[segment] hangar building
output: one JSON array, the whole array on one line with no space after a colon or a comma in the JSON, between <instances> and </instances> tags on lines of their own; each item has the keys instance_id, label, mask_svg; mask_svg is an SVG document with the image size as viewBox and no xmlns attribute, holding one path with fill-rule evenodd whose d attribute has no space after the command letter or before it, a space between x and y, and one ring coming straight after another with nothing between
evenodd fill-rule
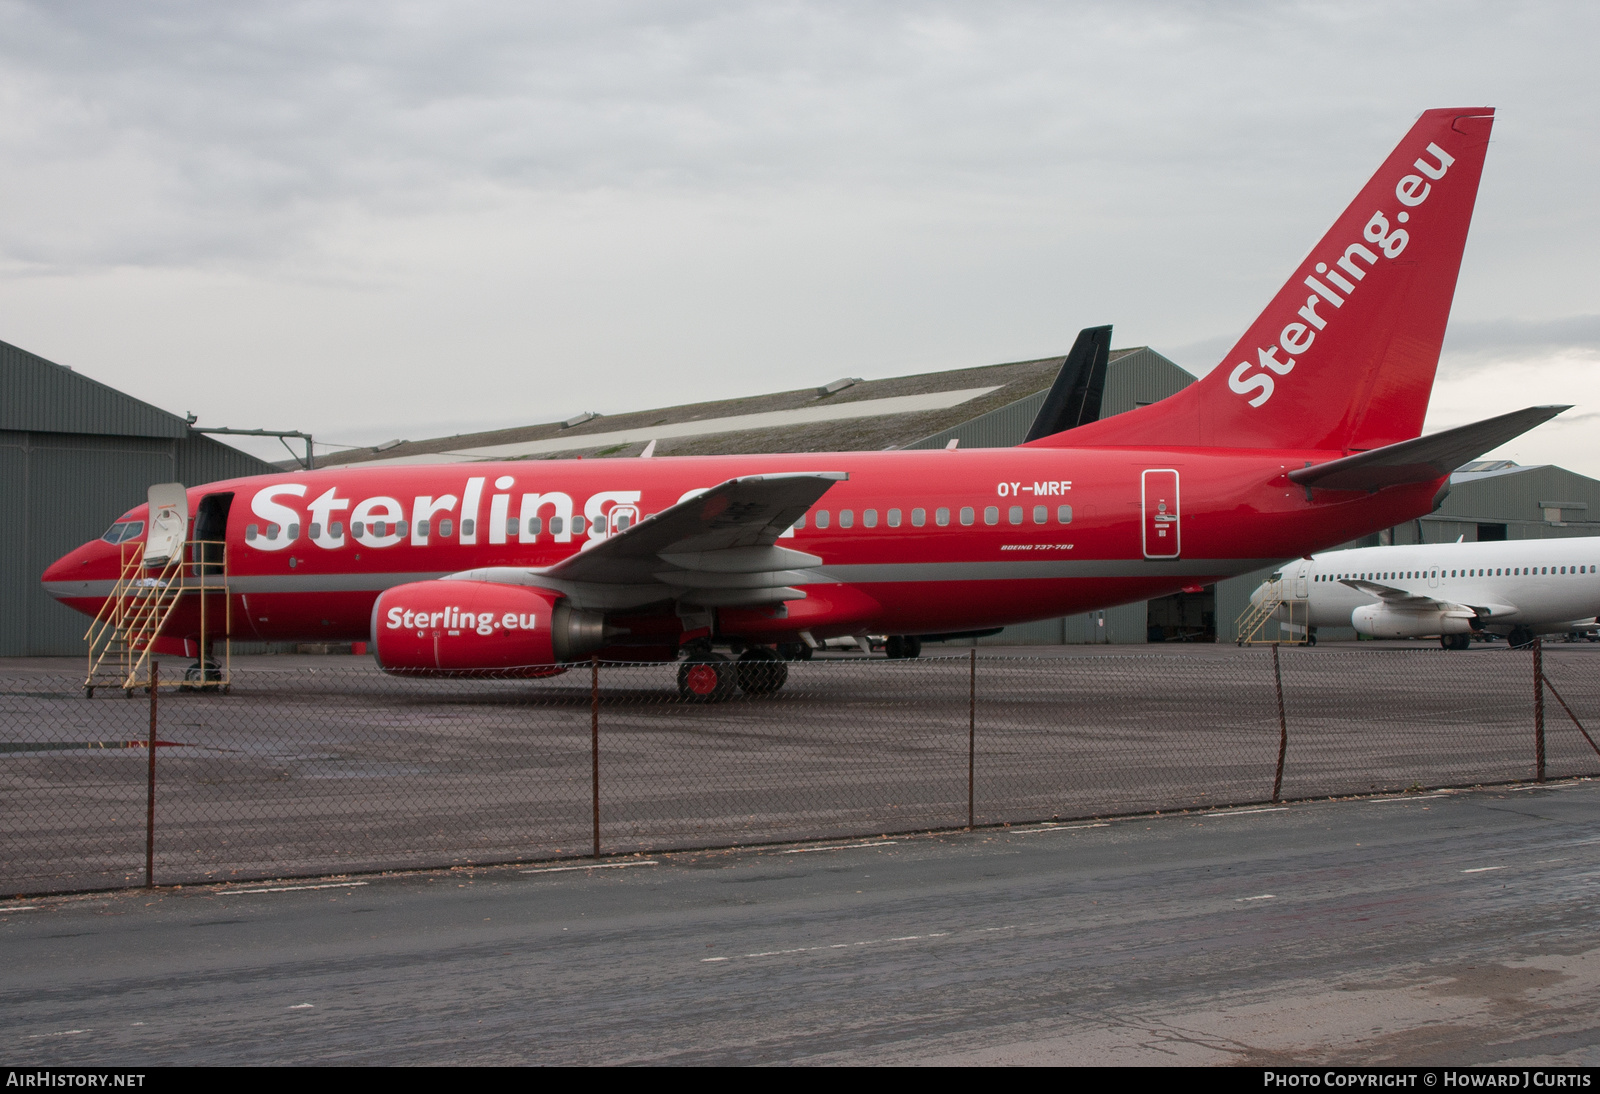
<instances>
[{"instance_id":1,"label":"hangar building","mask_svg":"<svg viewBox=\"0 0 1600 1094\"><path fill-rule=\"evenodd\" d=\"M105 531L115 518L144 499L150 483L178 481L192 483L275 471L274 466L190 430L186 420L12 345L0 342L0 494L9 518L0 524L0 656L78 655L85 652L83 617L56 603L41 587L38 576L59 557Z\"/></svg>"}]
</instances>

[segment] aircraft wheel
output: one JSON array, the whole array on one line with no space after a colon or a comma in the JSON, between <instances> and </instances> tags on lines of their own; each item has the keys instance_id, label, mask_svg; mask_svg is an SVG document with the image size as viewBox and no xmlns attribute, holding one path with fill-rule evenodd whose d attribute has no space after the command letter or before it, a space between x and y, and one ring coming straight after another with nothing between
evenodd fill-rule
<instances>
[{"instance_id":1,"label":"aircraft wheel","mask_svg":"<svg viewBox=\"0 0 1600 1094\"><path fill-rule=\"evenodd\" d=\"M1523 627L1515 627L1508 636L1508 642L1512 648L1525 648L1531 645L1534 640L1533 632L1529 628Z\"/></svg>"},{"instance_id":2,"label":"aircraft wheel","mask_svg":"<svg viewBox=\"0 0 1600 1094\"><path fill-rule=\"evenodd\" d=\"M786 661L809 661L812 656L812 649L804 643L784 643L777 647L778 656Z\"/></svg>"},{"instance_id":3,"label":"aircraft wheel","mask_svg":"<svg viewBox=\"0 0 1600 1094\"><path fill-rule=\"evenodd\" d=\"M891 635L886 638L884 649L886 658L891 659L899 659L905 657L905 637L896 635Z\"/></svg>"},{"instance_id":4,"label":"aircraft wheel","mask_svg":"<svg viewBox=\"0 0 1600 1094\"><path fill-rule=\"evenodd\" d=\"M680 663L678 673L678 689L681 697L689 701L702 702L716 702L728 698L735 686L733 668L722 655L714 653L698 654L691 659Z\"/></svg>"},{"instance_id":5,"label":"aircraft wheel","mask_svg":"<svg viewBox=\"0 0 1600 1094\"><path fill-rule=\"evenodd\" d=\"M740 656L735 667L739 687L748 694L765 695L774 693L781 689L787 680L787 666L774 650L763 647L751 647Z\"/></svg>"},{"instance_id":6,"label":"aircraft wheel","mask_svg":"<svg viewBox=\"0 0 1600 1094\"><path fill-rule=\"evenodd\" d=\"M904 656L909 659L914 659L920 657L922 646L921 638L917 636L906 636L903 638L904 646Z\"/></svg>"}]
</instances>

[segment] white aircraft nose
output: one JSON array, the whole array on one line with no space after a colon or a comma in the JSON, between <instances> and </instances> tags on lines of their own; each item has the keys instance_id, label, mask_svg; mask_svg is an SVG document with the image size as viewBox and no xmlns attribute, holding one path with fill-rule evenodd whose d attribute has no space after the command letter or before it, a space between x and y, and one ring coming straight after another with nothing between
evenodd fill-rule
<instances>
[{"instance_id":1,"label":"white aircraft nose","mask_svg":"<svg viewBox=\"0 0 1600 1094\"><path fill-rule=\"evenodd\" d=\"M1258 608L1260 607L1266 591L1266 584L1264 583L1256 587L1250 596L1250 602L1252 606Z\"/></svg>"}]
</instances>

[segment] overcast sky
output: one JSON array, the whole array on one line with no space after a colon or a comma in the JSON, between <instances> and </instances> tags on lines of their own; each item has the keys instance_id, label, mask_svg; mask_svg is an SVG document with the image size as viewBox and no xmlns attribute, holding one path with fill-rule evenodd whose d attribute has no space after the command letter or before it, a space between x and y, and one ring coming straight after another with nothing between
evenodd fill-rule
<instances>
[{"instance_id":1,"label":"overcast sky","mask_svg":"<svg viewBox=\"0 0 1600 1094\"><path fill-rule=\"evenodd\" d=\"M1600 214L1597 210L1600 7L1592 4L561 3L0 3L0 337L204 424L310 430L326 441L367 444L798 387L844 376L878 377L1061 354L1080 327L1114 322L1116 346L1149 344L1198 374L1211 369L1425 107L1489 105L1499 110L1428 427L1437 429L1538 402L1575 402L1576 409L1502 451L1520 462L1556 462L1600 477Z\"/></svg>"}]
</instances>

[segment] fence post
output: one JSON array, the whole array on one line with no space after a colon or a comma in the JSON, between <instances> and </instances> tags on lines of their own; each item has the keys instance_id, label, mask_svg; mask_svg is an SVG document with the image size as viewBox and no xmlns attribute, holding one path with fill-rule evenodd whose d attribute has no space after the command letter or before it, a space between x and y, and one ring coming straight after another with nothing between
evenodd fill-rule
<instances>
[{"instance_id":1,"label":"fence post","mask_svg":"<svg viewBox=\"0 0 1600 1094\"><path fill-rule=\"evenodd\" d=\"M147 803L147 814L145 888L153 888L153 858L156 780L156 760L159 682L159 661L152 660L150 667L149 712Z\"/></svg>"},{"instance_id":2,"label":"fence post","mask_svg":"<svg viewBox=\"0 0 1600 1094\"><path fill-rule=\"evenodd\" d=\"M599 715L600 703L599 664L598 653L591 658L591 734L592 768L591 773L592 791L593 857L600 857L599 755Z\"/></svg>"},{"instance_id":3,"label":"fence post","mask_svg":"<svg viewBox=\"0 0 1600 1094\"><path fill-rule=\"evenodd\" d=\"M1536 636L1532 643L1532 655L1534 675L1535 697L1534 713L1536 774L1536 781L1543 783L1546 779L1546 755L1544 721L1544 694L1542 664L1542 640Z\"/></svg>"},{"instance_id":4,"label":"fence post","mask_svg":"<svg viewBox=\"0 0 1600 1094\"><path fill-rule=\"evenodd\" d=\"M1280 799L1287 744L1287 727L1279 655L1279 643L1273 642L1272 647L1273 664L1275 680L1278 716L1280 725L1280 740L1271 802L1277 803Z\"/></svg>"},{"instance_id":5,"label":"fence post","mask_svg":"<svg viewBox=\"0 0 1600 1094\"><path fill-rule=\"evenodd\" d=\"M967 827L970 831L974 826L974 770L975 748L976 673L976 650L975 646L970 650L969 665L969 728L968 783L968 810Z\"/></svg>"}]
</instances>

